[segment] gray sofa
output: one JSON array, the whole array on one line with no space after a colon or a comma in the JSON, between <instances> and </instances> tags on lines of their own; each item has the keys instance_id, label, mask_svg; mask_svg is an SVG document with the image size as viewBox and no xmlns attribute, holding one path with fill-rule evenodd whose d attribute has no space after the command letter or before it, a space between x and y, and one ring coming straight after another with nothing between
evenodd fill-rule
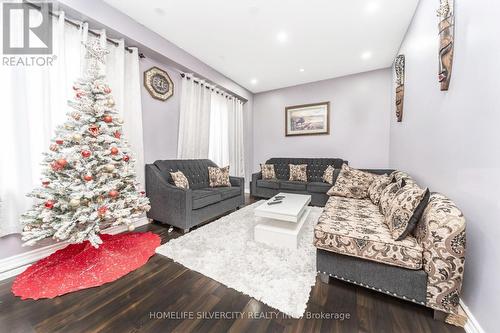
<instances>
[{"instance_id":1,"label":"gray sofa","mask_svg":"<svg viewBox=\"0 0 500 333\"><path fill-rule=\"evenodd\" d=\"M192 227L243 206L245 202L244 193L244 178L236 177L230 177L231 187L209 188L208 167L218 167L215 163L206 159L196 160L168 160L156 161L152 164L146 164L146 193L151 203L151 208L147 215L151 219L180 228L186 232ZM188 180L190 188L186 190L175 186L169 172L181 170Z\"/></svg>"},{"instance_id":2,"label":"gray sofa","mask_svg":"<svg viewBox=\"0 0 500 333\"><path fill-rule=\"evenodd\" d=\"M334 184L343 163L348 164L348 161L337 158L271 158L264 163L274 165L277 180L263 180L261 172L253 173L250 185L252 196L262 198L270 198L281 192L288 193L307 194L311 195L311 205L324 207L329 197L326 193L333 185L326 183L322 180L324 172L329 165L332 165L335 169L333 180ZM289 181L289 164L307 164L307 176L308 182ZM380 174L389 173L394 170L382 170L369 170L369 172Z\"/></svg>"},{"instance_id":3,"label":"gray sofa","mask_svg":"<svg viewBox=\"0 0 500 333\"><path fill-rule=\"evenodd\" d=\"M329 197L326 194L332 185L323 182L322 177L326 168L331 164L336 170L334 177L334 182L342 164L348 162L341 159L335 158L271 158L264 163L274 165L277 180L263 180L261 172L254 173L250 184L251 190L251 195L255 197L266 198L270 198L281 192L303 194L311 194L311 205L316 206L324 206ZM289 181L289 164L308 164L307 173L308 183L303 182Z\"/></svg>"}]
</instances>

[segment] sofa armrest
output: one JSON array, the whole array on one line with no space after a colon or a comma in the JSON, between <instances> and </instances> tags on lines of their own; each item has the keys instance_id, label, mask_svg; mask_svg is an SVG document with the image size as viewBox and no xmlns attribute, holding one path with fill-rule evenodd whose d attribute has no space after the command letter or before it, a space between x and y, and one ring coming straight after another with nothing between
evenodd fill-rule
<instances>
[{"instance_id":1,"label":"sofa armrest","mask_svg":"<svg viewBox=\"0 0 500 333\"><path fill-rule=\"evenodd\" d=\"M426 305L434 309L457 315L459 303L463 276L465 257L466 239L465 229L466 225L464 215L451 200L439 193L432 193L428 205L424 212L415 232L417 240L423 249L423 268L428 276Z\"/></svg>"},{"instance_id":2,"label":"sofa armrest","mask_svg":"<svg viewBox=\"0 0 500 333\"><path fill-rule=\"evenodd\" d=\"M253 173L252 176L252 182L256 182L257 180L262 179L262 172L255 172L257 173Z\"/></svg>"},{"instance_id":3,"label":"sofa armrest","mask_svg":"<svg viewBox=\"0 0 500 333\"><path fill-rule=\"evenodd\" d=\"M182 189L168 183L162 175L157 167L153 165L146 165L146 193L151 203L151 209L147 214L150 218L182 228L187 228L187 222L189 221L192 208L192 190L188 189Z\"/></svg>"},{"instance_id":4,"label":"sofa armrest","mask_svg":"<svg viewBox=\"0 0 500 333\"><path fill-rule=\"evenodd\" d=\"M231 176L230 178L230 182L232 186L239 186L240 188L240 199L241 197L240 207L244 205L245 203L245 196L244 192L245 186L245 181L243 177L235 177Z\"/></svg>"},{"instance_id":5,"label":"sofa armrest","mask_svg":"<svg viewBox=\"0 0 500 333\"><path fill-rule=\"evenodd\" d=\"M262 179L262 172L252 173L252 177L250 185L250 194L253 196L255 196L257 187L257 180Z\"/></svg>"},{"instance_id":6,"label":"sofa armrest","mask_svg":"<svg viewBox=\"0 0 500 333\"><path fill-rule=\"evenodd\" d=\"M232 186L235 186L244 187L244 178L242 177L238 177L230 176L230 182Z\"/></svg>"}]
</instances>

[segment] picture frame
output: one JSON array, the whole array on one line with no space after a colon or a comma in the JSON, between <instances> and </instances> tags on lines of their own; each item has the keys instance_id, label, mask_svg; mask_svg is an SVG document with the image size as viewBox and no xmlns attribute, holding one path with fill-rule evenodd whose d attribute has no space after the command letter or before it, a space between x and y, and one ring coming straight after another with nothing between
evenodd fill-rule
<instances>
[{"instance_id":1,"label":"picture frame","mask_svg":"<svg viewBox=\"0 0 500 333\"><path fill-rule=\"evenodd\" d=\"M298 105L285 107L285 137L293 136L316 135L326 135L330 134L330 102L322 102L318 103Z\"/></svg>"},{"instance_id":2,"label":"picture frame","mask_svg":"<svg viewBox=\"0 0 500 333\"><path fill-rule=\"evenodd\" d=\"M167 72L155 66L144 72L144 85L146 89L150 94L154 98L158 100L165 101L173 95L174 91L174 85L172 81Z\"/></svg>"}]
</instances>

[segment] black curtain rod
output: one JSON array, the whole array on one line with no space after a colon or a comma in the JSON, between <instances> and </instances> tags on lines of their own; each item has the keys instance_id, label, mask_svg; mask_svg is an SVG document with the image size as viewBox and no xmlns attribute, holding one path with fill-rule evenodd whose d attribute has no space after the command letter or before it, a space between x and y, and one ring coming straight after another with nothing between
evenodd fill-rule
<instances>
[{"instance_id":1,"label":"black curtain rod","mask_svg":"<svg viewBox=\"0 0 500 333\"><path fill-rule=\"evenodd\" d=\"M218 94L222 95L226 95L225 97L229 99L232 99L237 97L229 96L229 93L225 93L218 91L217 90L212 88L208 86L205 86L206 89L209 89L216 92ZM187 76L183 73L180 73L180 76L184 78L185 76L188 80L190 80L192 79L194 83L199 84L201 83L197 80L190 77L186 77Z\"/></svg>"},{"instance_id":2,"label":"black curtain rod","mask_svg":"<svg viewBox=\"0 0 500 333\"><path fill-rule=\"evenodd\" d=\"M69 24L78 28L80 28L80 24L77 23L65 17L65 22L69 23ZM29 2L22 2L33 8L39 10L41 10L41 6L37 6L36 4ZM107 42L117 47L120 44L115 41L109 38L106 38ZM94 36L98 37L102 36L100 34L90 30L87 31ZM49 14L52 16L59 18L59 14L57 14L49 10ZM130 47L126 46L125 45L125 49L130 53L134 52L133 51ZM142 53L138 53L140 58L145 58L145 57Z\"/></svg>"}]
</instances>

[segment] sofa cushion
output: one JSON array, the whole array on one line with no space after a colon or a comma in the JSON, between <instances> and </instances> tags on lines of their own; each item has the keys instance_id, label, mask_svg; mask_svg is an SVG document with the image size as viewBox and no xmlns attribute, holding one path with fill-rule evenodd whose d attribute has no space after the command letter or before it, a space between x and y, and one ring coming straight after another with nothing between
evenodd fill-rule
<instances>
[{"instance_id":1,"label":"sofa cushion","mask_svg":"<svg viewBox=\"0 0 500 333\"><path fill-rule=\"evenodd\" d=\"M279 189L280 185L279 181L275 180L266 180L258 179L256 183L257 187L267 188L272 189Z\"/></svg>"},{"instance_id":2,"label":"sofa cushion","mask_svg":"<svg viewBox=\"0 0 500 333\"><path fill-rule=\"evenodd\" d=\"M327 183L333 185L334 183L334 173L335 169L333 166L329 165L325 170L323 175L322 180Z\"/></svg>"},{"instance_id":3,"label":"sofa cushion","mask_svg":"<svg viewBox=\"0 0 500 333\"><path fill-rule=\"evenodd\" d=\"M389 176L385 175L380 175L382 176L376 176L374 180L370 185L368 191L369 197L374 204L377 205L379 204L382 192L385 187L391 182L391 178Z\"/></svg>"},{"instance_id":4,"label":"sofa cushion","mask_svg":"<svg viewBox=\"0 0 500 333\"><path fill-rule=\"evenodd\" d=\"M347 197L352 198L363 199L368 197L368 189L370 185L373 181L376 176L370 173L361 171L350 167L346 164L343 164L339 175L333 187L329 190L327 194L331 196L333 195Z\"/></svg>"},{"instance_id":5,"label":"sofa cushion","mask_svg":"<svg viewBox=\"0 0 500 333\"><path fill-rule=\"evenodd\" d=\"M382 215L387 216L389 215L391 205L394 198L397 192L401 187L400 188L400 183L391 183L388 185L382 190L380 199L379 204L379 208Z\"/></svg>"},{"instance_id":6,"label":"sofa cushion","mask_svg":"<svg viewBox=\"0 0 500 333\"><path fill-rule=\"evenodd\" d=\"M388 218L385 219L393 238L399 241L409 234L410 230L413 231L416 225L416 221L412 221L414 225L409 225L411 219L414 213L428 191L428 189L422 189L416 185L414 186L406 186L400 189L396 194L392 202Z\"/></svg>"},{"instance_id":7,"label":"sofa cushion","mask_svg":"<svg viewBox=\"0 0 500 333\"><path fill-rule=\"evenodd\" d=\"M276 175L274 167L274 165L270 164L263 164L259 165L261 166L262 179L267 180L272 179L276 179Z\"/></svg>"},{"instance_id":8,"label":"sofa cushion","mask_svg":"<svg viewBox=\"0 0 500 333\"><path fill-rule=\"evenodd\" d=\"M184 189L189 189L189 184L188 180L185 176L182 171L178 171L176 172L170 172L170 174L174 183L176 187Z\"/></svg>"},{"instance_id":9,"label":"sofa cushion","mask_svg":"<svg viewBox=\"0 0 500 333\"><path fill-rule=\"evenodd\" d=\"M417 270L422 268L422 248L413 236L409 236L401 241L394 241L388 228L384 223L384 217L379 211L378 207L368 199L357 199L333 196L328 201L315 227L314 243L317 248L337 253L361 258L400 267Z\"/></svg>"},{"instance_id":10,"label":"sofa cushion","mask_svg":"<svg viewBox=\"0 0 500 333\"><path fill-rule=\"evenodd\" d=\"M268 164L273 164L275 169L276 177L283 180L289 180L289 164L307 164L307 180L310 182L322 182L322 177L324 172L329 165L333 165L332 166L337 169L341 169L342 163L348 163L342 159L332 158L272 158L265 162Z\"/></svg>"},{"instance_id":11,"label":"sofa cushion","mask_svg":"<svg viewBox=\"0 0 500 333\"><path fill-rule=\"evenodd\" d=\"M198 159L196 160L159 160L154 162L154 164L165 178L168 181L172 184L174 184L169 172L182 171L188 180L191 189L199 189L209 187L208 182L208 166L217 167L217 165L208 159Z\"/></svg>"},{"instance_id":12,"label":"sofa cushion","mask_svg":"<svg viewBox=\"0 0 500 333\"><path fill-rule=\"evenodd\" d=\"M201 190L193 190L192 195L192 209L196 210L218 202L222 200L222 198L221 194L214 191L205 190L199 189Z\"/></svg>"},{"instance_id":13,"label":"sofa cushion","mask_svg":"<svg viewBox=\"0 0 500 333\"><path fill-rule=\"evenodd\" d=\"M326 194L328 191L332 186L332 185L326 183L320 182L309 182L311 183L307 183L307 187L306 187L308 192L317 193L321 193Z\"/></svg>"},{"instance_id":14,"label":"sofa cushion","mask_svg":"<svg viewBox=\"0 0 500 333\"><path fill-rule=\"evenodd\" d=\"M300 181L279 181L280 185L280 189L287 190L301 191L305 191L306 189L306 185L307 183Z\"/></svg>"},{"instance_id":15,"label":"sofa cushion","mask_svg":"<svg viewBox=\"0 0 500 333\"><path fill-rule=\"evenodd\" d=\"M234 187L224 187L212 188L202 189L205 190L210 191L217 194L220 194L223 201L224 200L239 196L241 192L241 188L236 186L232 186Z\"/></svg>"},{"instance_id":16,"label":"sofa cushion","mask_svg":"<svg viewBox=\"0 0 500 333\"><path fill-rule=\"evenodd\" d=\"M229 166L227 166L222 168L214 167L208 167L209 181L209 186L212 187L230 187L231 185L229 175Z\"/></svg>"},{"instance_id":17,"label":"sofa cushion","mask_svg":"<svg viewBox=\"0 0 500 333\"><path fill-rule=\"evenodd\" d=\"M289 164L289 169L290 167L289 174L289 180L292 181L298 181L307 182L307 164L293 165L295 164Z\"/></svg>"},{"instance_id":18,"label":"sofa cushion","mask_svg":"<svg viewBox=\"0 0 500 333\"><path fill-rule=\"evenodd\" d=\"M416 183L411 177L409 174L403 171L395 170L397 171L393 171L389 176L391 178L391 182L401 182L403 179L407 184L411 183L415 184Z\"/></svg>"}]
</instances>

